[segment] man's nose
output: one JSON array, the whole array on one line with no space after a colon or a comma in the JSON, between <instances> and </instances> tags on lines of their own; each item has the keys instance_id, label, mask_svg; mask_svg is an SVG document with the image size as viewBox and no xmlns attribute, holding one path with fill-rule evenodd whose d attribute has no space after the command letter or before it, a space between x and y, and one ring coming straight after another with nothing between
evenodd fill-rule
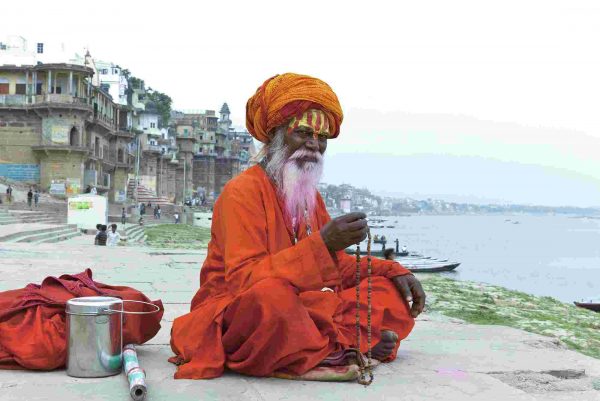
<instances>
[{"instance_id":1,"label":"man's nose","mask_svg":"<svg viewBox=\"0 0 600 401\"><path fill-rule=\"evenodd\" d=\"M310 138L306 140L305 145L308 149L311 149L317 151L319 150L319 146L318 139L316 135L315 135Z\"/></svg>"}]
</instances>

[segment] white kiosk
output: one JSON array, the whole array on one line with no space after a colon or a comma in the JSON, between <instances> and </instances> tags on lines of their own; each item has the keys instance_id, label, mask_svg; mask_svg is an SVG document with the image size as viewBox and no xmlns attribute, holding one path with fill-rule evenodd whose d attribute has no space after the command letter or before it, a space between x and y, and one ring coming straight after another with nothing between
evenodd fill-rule
<instances>
[{"instance_id":1,"label":"white kiosk","mask_svg":"<svg viewBox=\"0 0 600 401\"><path fill-rule=\"evenodd\" d=\"M79 229L96 229L96 225L99 224L108 225L108 200L105 196L86 194L68 198L68 224L76 224Z\"/></svg>"}]
</instances>

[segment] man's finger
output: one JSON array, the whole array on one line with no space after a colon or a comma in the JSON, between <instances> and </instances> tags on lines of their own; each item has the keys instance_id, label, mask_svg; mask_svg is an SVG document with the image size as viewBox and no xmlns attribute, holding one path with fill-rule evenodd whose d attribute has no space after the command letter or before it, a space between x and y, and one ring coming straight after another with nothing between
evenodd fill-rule
<instances>
[{"instance_id":1,"label":"man's finger","mask_svg":"<svg viewBox=\"0 0 600 401\"><path fill-rule=\"evenodd\" d=\"M355 220L364 219L366 218L366 214L365 214L361 212L352 212L354 213L349 213L341 216L335 219L341 222L349 223L355 221Z\"/></svg>"},{"instance_id":2,"label":"man's finger","mask_svg":"<svg viewBox=\"0 0 600 401\"><path fill-rule=\"evenodd\" d=\"M426 296L424 292L420 283L415 280L411 286L411 293L412 291L414 301L411 310L411 316L416 317L423 312Z\"/></svg>"},{"instance_id":3,"label":"man's finger","mask_svg":"<svg viewBox=\"0 0 600 401\"><path fill-rule=\"evenodd\" d=\"M353 231L363 229L367 227L367 221L364 219L360 219L349 223L346 223L346 229L349 231Z\"/></svg>"},{"instance_id":4,"label":"man's finger","mask_svg":"<svg viewBox=\"0 0 600 401\"><path fill-rule=\"evenodd\" d=\"M352 232L351 231L350 238L353 243L357 243L361 242L366 238L367 234L366 229L362 229L364 230L359 230Z\"/></svg>"},{"instance_id":5,"label":"man's finger","mask_svg":"<svg viewBox=\"0 0 600 401\"><path fill-rule=\"evenodd\" d=\"M406 280L406 279L401 276L398 276L394 278L394 280L395 284L401 295L407 302L411 302L412 301L412 297L411 293L410 288Z\"/></svg>"}]
</instances>

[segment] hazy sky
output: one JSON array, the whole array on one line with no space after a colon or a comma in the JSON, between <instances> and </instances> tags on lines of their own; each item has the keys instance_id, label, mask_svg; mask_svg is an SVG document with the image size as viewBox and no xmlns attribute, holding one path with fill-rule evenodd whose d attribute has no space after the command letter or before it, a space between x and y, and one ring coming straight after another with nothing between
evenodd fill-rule
<instances>
[{"instance_id":1,"label":"hazy sky","mask_svg":"<svg viewBox=\"0 0 600 401\"><path fill-rule=\"evenodd\" d=\"M267 77L287 71L306 73L326 80L336 90L346 114L341 136L329 144L325 181L336 183L346 182L375 190L421 197L439 195L450 199L486 202L491 200L558 205L600 206L600 23L600 4L596 1L372 1L364 2L285 1L143 2L106 0L93 3L60 0L28 3L28 13L19 2L2 4L3 17L0 38L14 33L36 41L64 42L72 46L89 46L92 55L102 60L111 60L145 80L149 86L169 94L178 109L218 109L227 100L235 123L243 126L246 100Z\"/></svg>"}]
</instances>

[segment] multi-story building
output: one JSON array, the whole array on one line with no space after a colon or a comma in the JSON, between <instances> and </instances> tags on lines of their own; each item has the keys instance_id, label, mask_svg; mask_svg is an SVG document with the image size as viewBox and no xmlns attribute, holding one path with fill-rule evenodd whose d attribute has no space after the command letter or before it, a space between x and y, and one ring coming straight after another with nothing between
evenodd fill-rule
<instances>
[{"instance_id":1,"label":"multi-story building","mask_svg":"<svg viewBox=\"0 0 600 401\"><path fill-rule=\"evenodd\" d=\"M110 200L122 200L128 174L133 166L133 157L130 144L135 139L129 124L131 119L127 108L115 103L110 95L97 86L92 85L93 70L89 66L63 63L29 65L0 65L0 167L0 174L16 179L27 180L55 193L73 194L81 192L87 185L96 186L98 192L107 194Z\"/></svg>"},{"instance_id":2,"label":"multi-story building","mask_svg":"<svg viewBox=\"0 0 600 401\"><path fill-rule=\"evenodd\" d=\"M250 156L255 153L252 137L246 132L236 131L232 128L229 108L225 102L220 111L220 117L217 117L214 110L195 111L186 113L174 112L171 119L173 130L176 134L176 138L179 149L179 160L186 163L185 186L186 197L196 196L205 198L210 202L214 201L221 192L226 182L247 167Z\"/></svg>"}]
</instances>

